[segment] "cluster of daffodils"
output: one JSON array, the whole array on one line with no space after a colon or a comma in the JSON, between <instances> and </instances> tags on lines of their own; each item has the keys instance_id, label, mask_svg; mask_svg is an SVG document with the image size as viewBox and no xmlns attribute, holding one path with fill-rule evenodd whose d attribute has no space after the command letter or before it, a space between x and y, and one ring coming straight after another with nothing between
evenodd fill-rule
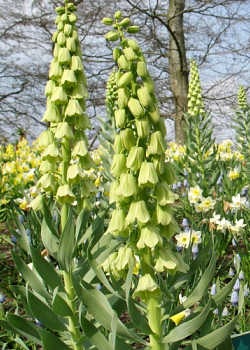
<instances>
[{"instance_id":1,"label":"cluster of daffodils","mask_svg":"<svg viewBox=\"0 0 250 350\"><path fill-rule=\"evenodd\" d=\"M246 159L241 151L242 145L239 143L234 144L232 140L228 139L229 140L224 140L218 144L214 144L212 148L209 149L204 156L205 159L214 152L213 147L217 148L217 152L215 158L218 162L220 161L225 162L233 160L238 161L241 163ZM169 142L166 152L166 156L167 160L173 163L178 162L182 163L183 166L185 166L184 163L186 154L186 150L185 146L180 145L174 142Z\"/></svg>"},{"instance_id":2,"label":"cluster of daffodils","mask_svg":"<svg viewBox=\"0 0 250 350\"><path fill-rule=\"evenodd\" d=\"M184 232L181 232L177 235L175 235L175 239L177 240L177 247L182 248L188 248L191 244L193 252L198 250L198 246L202 241L201 235L201 231L196 231L192 229L193 230L188 230Z\"/></svg>"},{"instance_id":3,"label":"cluster of daffodils","mask_svg":"<svg viewBox=\"0 0 250 350\"><path fill-rule=\"evenodd\" d=\"M188 198L190 203L194 205L196 212L206 212L212 209L214 209L215 203L216 205L216 200L212 199L212 197L211 196L204 198L202 195L203 190L199 187L199 185L194 186L196 187L190 187L189 191L188 192Z\"/></svg>"},{"instance_id":4,"label":"cluster of daffodils","mask_svg":"<svg viewBox=\"0 0 250 350\"><path fill-rule=\"evenodd\" d=\"M219 144L217 145L217 149L216 160L224 162L232 160L240 161L240 162L244 161L244 155L238 150L241 148L239 143L235 145L232 141L233 140L228 139L223 141Z\"/></svg>"},{"instance_id":5,"label":"cluster of daffodils","mask_svg":"<svg viewBox=\"0 0 250 350\"><path fill-rule=\"evenodd\" d=\"M2 184L2 188L6 189L11 186L22 186L22 188L25 188L27 184L35 181L35 174L41 162L41 157L42 147L38 146L36 142L33 143L33 147L31 147L26 139L23 139L15 146L9 143L5 150L2 146L0 153L1 164Z\"/></svg>"},{"instance_id":6,"label":"cluster of daffodils","mask_svg":"<svg viewBox=\"0 0 250 350\"><path fill-rule=\"evenodd\" d=\"M41 156L42 161L39 169L42 175L37 183L37 187L42 192L29 204L34 210L41 209L41 201L43 194L53 195L59 204L73 204L77 205L77 210L81 210L84 207L91 207L87 197L96 193L96 188L86 175L84 171L92 168L95 164L90 155L88 149L88 142L84 130L91 127L88 116L85 112L86 108L86 103L85 99L88 95L86 78L83 65L81 61L82 55L77 29L75 25L78 16L73 12L77 9L73 3L66 3L64 7L62 6L55 8L58 15L55 22L57 25L57 30L53 35L52 40L54 43L53 59L49 71L49 80L45 89L45 94L47 97L47 108L42 120L48 124L48 129L43 132L39 138L39 145L43 146L44 150Z\"/></svg>"},{"instance_id":7,"label":"cluster of daffodils","mask_svg":"<svg viewBox=\"0 0 250 350\"><path fill-rule=\"evenodd\" d=\"M186 152L185 146L173 142L169 142L168 145L168 146L165 152L166 156L166 160L173 163L178 161L183 162L184 158L185 158Z\"/></svg>"},{"instance_id":8,"label":"cluster of daffodils","mask_svg":"<svg viewBox=\"0 0 250 350\"><path fill-rule=\"evenodd\" d=\"M109 32L105 38L112 41L120 39L120 44L113 50L113 56L119 69L115 74L118 98L113 101L114 109L114 116L117 133L115 137L113 148L115 152L110 171L114 178L110 187L109 203L116 203L106 233L123 237L124 244L108 258L103 267L106 272L111 271L115 278L125 278L130 265L140 266L140 276L137 288L134 296L139 296L144 299L144 291L160 291L154 276L150 275L148 266L153 266L159 272L166 271L172 273L176 271L186 272L188 267L184 262L180 254L172 249L170 240L174 233L179 231L178 225L174 219L170 205L175 202L175 196L170 187L175 178L171 164L165 160L166 144L165 139L166 131L164 121L160 116L157 100L154 93L154 85L147 68L144 56L136 40L126 38L123 32L136 32L139 28L135 26L130 26L130 20L126 18L122 19L122 13L116 12L114 21L110 18L104 18L103 23L111 25L118 30Z\"/></svg>"},{"instance_id":9,"label":"cluster of daffodils","mask_svg":"<svg viewBox=\"0 0 250 350\"><path fill-rule=\"evenodd\" d=\"M224 218L221 218L221 215L214 212L213 215L213 217L209 219L210 227L214 228L215 229L224 233L227 231L225 230L230 230L234 236L241 235L243 232L246 225L243 219L235 219L234 223Z\"/></svg>"}]
</instances>

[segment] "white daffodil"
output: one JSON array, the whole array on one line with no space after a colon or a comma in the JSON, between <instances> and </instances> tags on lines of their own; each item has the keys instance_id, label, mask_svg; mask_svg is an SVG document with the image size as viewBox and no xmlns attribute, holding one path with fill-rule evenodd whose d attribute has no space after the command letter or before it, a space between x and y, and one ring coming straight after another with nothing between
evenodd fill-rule
<instances>
[{"instance_id":1,"label":"white daffodil","mask_svg":"<svg viewBox=\"0 0 250 350\"><path fill-rule=\"evenodd\" d=\"M186 232L179 232L181 233L175 236L175 237L177 241L177 246L180 247L188 248L188 247L190 243L190 231Z\"/></svg>"},{"instance_id":2,"label":"white daffodil","mask_svg":"<svg viewBox=\"0 0 250 350\"><path fill-rule=\"evenodd\" d=\"M231 223L227 220L224 218L220 221L218 221L217 231L218 230L219 230L223 232L223 234L226 230L227 229L231 229L232 227Z\"/></svg>"},{"instance_id":3,"label":"white daffodil","mask_svg":"<svg viewBox=\"0 0 250 350\"><path fill-rule=\"evenodd\" d=\"M246 199L245 197L241 197L240 194L236 194L238 195L232 197L232 203L230 203L230 207L231 209L235 209L237 210L245 207L246 205Z\"/></svg>"},{"instance_id":4,"label":"white daffodil","mask_svg":"<svg viewBox=\"0 0 250 350\"><path fill-rule=\"evenodd\" d=\"M231 181L236 179L240 177L239 169L238 168L234 168L234 170L230 170L228 174L228 176Z\"/></svg>"},{"instance_id":5,"label":"white daffodil","mask_svg":"<svg viewBox=\"0 0 250 350\"><path fill-rule=\"evenodd\" d=\"M203 191L199 186L199 185L194 186L196 187L190 187L190 189L188 193L188 198L190 203L194 203L198 202L198 200L202 197L202 193Z\"/></svg>"},{"instance_id":6,"label":"white daffodil","mask_svg":"<svg viewBox=\"0 0 250 350\"><path fill-rule=\"evenodd\" d=\"M191 233L191 241L193 246L194 247L192 248L197 247L198 244L201 243L202 239L201 238L201 231L196 231L192 230Z\"/></svg>"},{"instance_id":7,"label":"white daffodil","mask_svg":"<svg viewBox=\"0 0 250 350\"><path fill-rule=\"evenodd\" d=\"M195 205L195 211L198 212L202 212L203 211L203 207L202 203L198 202L196 202Z\"/></svg>"},{"instance_id":8,"label":"white daffodil","mask_svg":"<svg viewBox=\"0 0 250 350\"><path fill-rule=\"evenodd\" d=\"M220 214L216 214L216 212L213 212L213 217L209 219L209 222L214 224L218 224L220 221Z\"/></svg>"},{"instance_id":9,"label":"white daffodil","mask_svg":"<svg viewBox=\"0 0 250 350\"><path fill-rule=\"evenodd\" d=\"M202 211L205 212L206 212L211 209L214 209L214 205L216 204L216 200L213 200L210 195L209 197L206 198L202 197L201 199L201 203Z\"/></svg>"},{"instance_id":10,"label":"white daffodil","mask_svg":"<svg viewBox=\"0 0 250 350\"><path fill-rule=\"evenodd\" d=\"M236 234L241 233L239 232L243 230L242 229L247 225L245 224L244 223L243 219L238 220L236 219L234 227L232 224L231 229L231 231Z\"/></svg>"}]
</instances>

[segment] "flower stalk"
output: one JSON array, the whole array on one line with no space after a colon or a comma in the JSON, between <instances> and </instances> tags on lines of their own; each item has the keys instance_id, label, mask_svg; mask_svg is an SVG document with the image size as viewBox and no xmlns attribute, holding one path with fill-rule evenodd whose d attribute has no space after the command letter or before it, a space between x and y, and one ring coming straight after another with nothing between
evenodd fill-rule
<instances>
[{"instance_id":1,"label":"flower stalk","mask_svg":"<svg viewBox=\"0 0 250 350\"><path fill-rule=\"evenodd\" d=\"M124 245L119 249L115 261L108 260L104 265L106 270L110 261L109 268L116 278L123 277L125 280L131 261L135 264L137 255L140 265L140 274L137 286L133 294L134 298L138 297L146 303L148 324L153 332L150 336L150 349L165 350L168 344L159 343L163 336L162 313L161 305L164 295L159 286L156 272L173 273L183 266L185 271L189 267L183 262L181 256L173 249L170 239L174 233L179 231L171 210L170 205L176 199L169 186L174 182L173 170L170 164L165 162L166 141L165 140L166 130L164 122L160 115L153 81L147 69L146 61L138 43L135 39L127 39L125 34L135 33L139 31L139 27L130 26L130 19L126 18L122 19L122 15L119 11L114 14L115 20L108 18L103 19L103 23L107 25L112 24L114 29L105 36L107 40L114 41L119 40L119 44L113 51L113 56L117 64L118 70L115 74L117 94L112 101L114 121L116 128L116 134L114 144L114 155L111 170L114 180L111 184L112 191L111 202L115 202L117 208L113 212L107 232L117 236L121 235L126 238ZM117 215L117 210L123 210L123 225L114 225L113 215ZM165 249L169 249L169 256L165 255L165 262L161 252ZM160 189L160 184L164 190L164 194ZM160 196L160 203L156 200ZM108 99L112 99L111 94Z\"/></svg>"}]
</instances>

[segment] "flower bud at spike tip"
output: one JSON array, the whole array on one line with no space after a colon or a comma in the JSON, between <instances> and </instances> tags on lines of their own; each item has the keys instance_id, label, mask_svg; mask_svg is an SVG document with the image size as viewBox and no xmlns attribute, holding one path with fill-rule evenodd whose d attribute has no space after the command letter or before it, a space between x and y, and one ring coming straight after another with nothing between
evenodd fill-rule
<instances>
[{"instance_id":1,"label":"flower bud at spike tip","mask_svg":"<svg viewBox=\"0 0 250 350\"><path fill-rule=\"evenodd\" d=\"M113 23L113 19L111 18L106 17L102 19L103 24L108 25L112 25Z\"/></svg>"},{"instance_id":2,"label":"flower bud at spike tip","mask_svg":"<svg viewBox=\"0 0 250 350\"><path fill-rule=\"evenodd\" d=\"M118 20L120 20L122 17L122 13L120 11L116 11L118 12L115 12L114 18Z\"/></svg>"},{"instance_id":3,"label":"flower bud at spike tip","mask_svg":"<svg viewBox=\"0 0 250 350\"><path fill-rule=\"evenodd\" d=\"M138 33L140 29L138 26L131 26L127 28L127 32L131 34Z\"/></svg>"},{"instance_id":4,"label":"flower bud at spike tip","mask_svg":"<svg viewBox=\"0 0 250 350\"><path fill-rule=\"evenodd\" d=\"M124 28L128 27L131 21L130 22L130 18L125 18L120 22L120 26Z\"/></svg>"}]
</instances>

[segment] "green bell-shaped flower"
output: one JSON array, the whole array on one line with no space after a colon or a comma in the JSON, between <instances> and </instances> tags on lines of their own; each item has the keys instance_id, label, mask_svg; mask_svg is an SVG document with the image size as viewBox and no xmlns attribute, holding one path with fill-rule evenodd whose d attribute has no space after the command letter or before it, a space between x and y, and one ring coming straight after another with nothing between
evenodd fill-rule
<instances>
[{"instance_id":1,"label":"green bell-shaped flower","mask_svg":"<svg viewBox=\"0 0 250 350\"><path fill-rule=\"evenodd\" d=\"M156 250L155 255L155 268L158 272L162 272L165 270L163 269L171 270L175 269L179 264L179 262L174 253L172 252L170 247L166 246L163 247L165 248L160 248Z\"/></svg>"},{"instance_id":2,"label":"green bell-shaped flower","mask_svg":"<svg viewBox=\"0 0 250 350\"><path fill-rule=\"evenodd\" d=\"M163 240L161 236L159 234L159 230L157 227L150 225L146 225L148 226L143 226L141 229L140 235L140 239L138 241L136 245L137 245L138 249L142 249L146 247L153 248L157 245L162 246L163 242Z\"/></svg>"},{"instance_id":3,"label":"green bell-shaped flower","mask_svg":"<svg viewBox=\"0 0 250 350\"><path fill-rule=\"evenodd\" d=\"M157 202L158 203L162 206L164 206L167 204L174 203L175 199L175 197L168 185L167 182L163 181L162 181L156 185L155 190L155 194Z\"/></svg>"},{"instance_id":4,"label":"green bell-shaped flower","mask_svg":"<svg viewBox=\"0 0 250 350\"><path fill-rule=\"evenodd\" d=\"M69 166L67 172L67 180L71 185L72 183L76 184L80 183L80 182L84 176L84 174L80 167L79 167L78 163L74 163Z\"/></svg>"},{"instance_id":5,"label":"green bell-shaped flower","mask_svg":"<svg viewBox=\"0 0 250 350\"><path fill-rule=\"evenodd\" d=\"M46 85L45 90L45 95L47 96L51 96L53 91L56 86L57 88L57 83L53 80L49 80Z\"/></svg>"},{"instance_id":6,"label":"green bell-shaped flower","mask_svg":"<svg viewBox=\"0 0 250 350\"><path fill-rule=\"evenodd\" d=\"M156 154L160 155L165 152L166 148L166 141L163 139L162 134L160 131L156 131L150 135L149 145L148 146L148 150L150 154Z\"/></svg>"},{"instance_id":7,"label":"green bell-shaped flower","mask_svg":"<svg viewBox=\"0 0 250 350\"><path fill-rule=\"evenodd\" d=\"M126 88L119 88L117 92L118 92L118 104L119 108L126 108L128 106L128 102L130 98L130 92L129 88L125 87Z\"/></svg>"},{"instance_id":8,"label":"green bell-shaped flower","mask_svg":"<svg viewBox=\"0 0 250 350\"><path fill-rule=\"evenodd\" d=\"M73 157L83 157L87 155L88 154L88 150L86 146L86 144L82 139L80 142L79 140L73 149L72 154Z\"/></svg>"},{"instance_id":9,"label":"green bell-shaped flower","mask_svg":"<svg viewBox=\"0 0 250 350\"><path fill-rule=\"evenodd\" d=\"M119 203L124 201L124 196L120 195L118 196L116 193L117 188L118 188L120 183L119 182L117 179L116 181L112 181L110 186L109 195L109 202L110 204L115 202L118 203Z\"/></svg>"},{"instance_id":10,"label":"green bell-shaped flower","mask_svg":"<svg viewBox=\"0 0 250 350\"><path fill-rule=\"evenodd\" d=\"M116 260L116 266L117 270L124 270L125 268L129 268L131 264L134 260L134 256L133 252L131 248L126 246L127 247L120 247L118 251L118 254Z\"/></svg>"},{"instance_id":11,"label":"green bell-shaped flower","mask_svg":"<svg viewBox=\"0 0 250 350\"><path fill-rule=\"evenodd\" d=\"M147 273L139 278L139 281L136 289L133 295L133 298L139 297L142 301L145 301L149 296L151 299L155 297L156 298L161 296L161 292L159 287L156 282L151 275Z\"/></svg>"},{"instance_id":12,"label":"green bell-shaped flower","mask_svg":"<svg viewBox=\"0 0 250 350\"><path fill-rule=\"evenodd\" d=\"M46 173L41 177L37 183L37 187L40 188L42 187L46 192L53 192L55 190L56 186L55 180L53 175L50 173Z\"/></svg>"},{"instance_id":13,"label":"green bell-shaped flower","mask_svg":"<svg viewBox=\"0 0 250 350\"><path fill-rule=\"evenodd\" d=\"M47 147L48 146L54 142L54 135L52 131L47 129L48 130L44 130L41 134L38 139L38 144L39 146L43 146Z\"/></svg>"},{"instance_id":14,"label":"green bell-shaped flower","mask_svg":"<svg viewBox=\"0 0 250 350\"><path fill-rule=\"evenodd\" d=\"M126 167L130 169L135 172L140 169L142 163L144 158L144 151L143 147L139 147L135 146L131 148L128 155L126 163Z\"/></svg>"},{"instance_id":15,"label":"green bell-shaped flower","mask_svg":"<svg viewBox=\"0 0 250 350\"><path fill-rule=\"evenodd\" d=\"M68 139L73 139L74 137L74 135L70 126L67 122L62 122L60 123L59 123L56 130L55 135L56 138L61 139L64 137Z\"/></svg>"},{"instance_id":16,"label":"green bell-shaped flower","mask_svg":"<svg viewBox=\"0 0 250 350\"><path fill-rule=\"evenodd\" d=\"M159 224L163 225L164 226L168 225L171 222L172 218L172 213L170 208L169 205L163 206L162 206L157 203L157 204L154 215L153 214L152 220L152 224L156 226Z\"/></svg>"},{"instance_id":17,"label":"green bell-shaped flower","mask_svg":"<svg viewBox=\"0 0 250 350\"><path fill-rule=\"evenodd\" d=\"M70 69L72 69L74 71L82 71L84 68L80 58L77 56L73 55L71 60Z\"/></svg>"},{"instance_id":18,"label":"green bell-shaped flower","mask_svg":"<svg viewBox=\"0 0 250 350\"><path fill-rule=\"evenodd\" d=\"M64 33L66 36L70 36L72 34L72 30L73 28L71 24L66 23L64 26Z\"/></svg>"},{"instance_id":19,"label":"green bell-shaped flower","mask_svg":"<svg viewBox=\"0 0 250 350\"><path fill-rule=\"evenodd\" d=\"M47 160L43 160L45 161L42 161L40 165L39 170L41 173L54 172L57 170L57 165L56 163L52 163Z\"/></svg>"},{"instance_id":20,"label":"green bell-shaped flower","mask_svg":"<svg viewBox=\"0 0 250 350\"><path fill-rule=\"evenodd\" d=\"M136 142L135 136L132 129L128 128L121 130L120 134L121 142L123 146L123 148L125 148L129 150L134 146L135 146ZM119 153L118 151L117 153Z\"/></svg>"},{"instance_id":21,"label":"green bell-shaped flower","mask_svg":"<svg viewBox=\"0 0 250 350\"><path fill-rule=\"evenodd\" d=\"M117 109L114 114L115 116L115 123L117 128L122 128L126 126L126 123L127 121L125 109Z\"/></svg>"},{"instance_id":22,"label":"green bell-shaped flower","mask_svg":"<svg viewBox=\"0 0 250 350\"><path fill-rule=\"evenodd\" d=\"M142 223L147 223L150 219L150 215L147 208L145 201L141 200L139 201L135 201L131 203L128 214L126 219L128 222L129 223L134 223L136 219L137 220Z\"/></svg>"},{"instance_id":23,"label":"green bell-shaped flower","mask_svg":"<svg viewBox=\"0 0 250 350\"><path fill-rule=\"evenodd\" d=\"M116 178L120 177L123 172L124 174L127 170L126 165L126 158L124 154L114 154L110 170L110 173Z\"/></svg>"},{"instance_id":24,"label":"green bell-shaped flower","mask_svg":"<svg viewBox=\"0 0 250 350\"><path fill-rule=\"evenodd\" d=\"M138 117L135 121L138 137L143 138L145 138L149 136L150 132L150 124L147 116L145 114L143 117L139 118Z\"/></svg>"},{"instance_id":25,"label":"green bell-shaped flower","mask_svg":"<svg viewBox=\"0 0 250 350\"><path fill-rule=\"evenodd\" d=\"M79 103L79 101L74 99L70 99L68 103L67 107L65 111L65 116L73 117L74 116L79 117L83 115L83 111Z\"/></svg>"},{"instance_id":26,"label":"green bell-shaped flower","mask_svg":"<svg viewBox=\"0 0 250 350\"><path fill-rule=\"evenodd\" d=\"M72 94L71 93L72 98L79 99L88 98L89 96L89 94L85 86L83 85L85 84L78 83L76 87L73 89Z\"/></svg>"},{"instance_id":27,"label":"green bell-shaped flower","mask_svg":"<svg viewBox=\"0 0 250 350\"><path fill-rule=\"evenodd\" d=\"M47 160L51 163L55 163L62 160L62 155L57 146L55 142L54 142L47 147L46 148L42 154L42 156L41 156L43 160Z\"/></svg>"},{"instance_id":28,"label":"green bell-shaped flower","mask_svg":"<svg viewBox=\"0 0 250 350\"><path fill-rule=\"evenodd\" d=\"M69 185L67 184L66 184L59 186L59 187L57 191L56 196L58 203L62 205L67 203L72 204L74 201L75 203L76 198L72 191L71 190Z\"/></svg>"},{"instance_id":29,"label":"green bell-shaped flower","mask_svg":"<svg viewBox=\"0 0 250 350\"><path fill-rule=\"evenodd\" d=\"M92 129L91 123L89 118L87 114L88 113L83 113L83 115L78 117L76 117L75 124L75 129L77 130L81 129L83 130L88 129Z\"/></svg>"},{"instance_id":30,"label":"green bell-shaped flower","mask_svg":"<svg viewBox=\"0 0 250 350\"><path fill-rule=\"evenodd\" d=\"M61 85L67 88L74 87L76 86L77 82L77 80L74 71L69 69L64 69L61 79Z\"/></svg>"},{"instance_id":31,"label":"green bell-shaped flower","mask_svg":"<svg viewBox=\"0 0 250 350\"><path fill-rule=\"evenodd\" d=\"M67 49L69 48L64 47L59 49L58 58L58 62L63 65L70 65L71 61L71 55L69 50ZM72 69L71 67L70 69Z\"/></svg>"},{"instance_id":32,"label":"green bell-shaped flower","mask_svg":"<svg viewBox=\"0 0 250 350\"><path fill-rule=\"evenodd\" d=\"M68 98L66 93L63 87L61 86L57 87L54 88L51 98L51 102L53 102L57 105L63 105L67 103L68 102Z\"/></svg>"},{"instance_id":33,"label":"green bell-shaped flower","mask_svg":"<svg viewBox=\"0 0 250 350\"><path fill-rule=\"evenodd\" d=\"M41 121L46 122L55 123L59 123L61 120L61 116L59 111L57 107L58 106L52 105L54 104L49 104L46 111L45 112Z\"/></svg>"},{"instance_id":34,"label":"green bell-shaped flower","mask_svg":"<svg viewBox=\"0 0 250 350\"><path fill-rule=\"evenodd\" d=\"M154 187L159 181L159 179L153 163L144 161L141 165L141 166L138 178L138 183L140 187L146 187L144 186Z\"/></svg>"},{"instance_id":35,"label":"green bell-shaped flower","mask_svg":"<svg viewBox=\"0 0 250 350\"><path fill-rule=\"evenodd\" d=\"M120 153L124 148L124 146L122 142L121 135L119 134L118 133L115 137L113 148L116 154L117 152L117 154Z\"/></svg>"},{"instance_id":36,"label":"green bell-shaped flower","mask_svg":"<svg viewBox=\"0 0 250 350\"><path fill-rule=\"evenodd\" d=\"M72 55L73 54L76 52L76 48L77 48L76 42L74 38L68 37L70 38L66 38L66 47Z\"/></svg>"},{"instance_id":37,"label":"green bell-shaped flower","mask_svg":"<svg viewBox=\"0 0 250 350\"><path fill-rule=\"evenodd\" d=\"M160 155L152 155L151 159L153 163L156 170L157 174L162 174L164 173L165 157L165 153L164 153Z\"/></svg>"},{"instance_id":38,"label":"green bell-shaped flower","mask_svg":"<svg viewBox=\"0 0 250 350\"><path fill-rule=\"evenodd\" d=\"M138 187L135 179L132 173L122 173L120 177L120 182L119 186L116 191L117 196L121 196L121 195L125 197L136 196L138 192Z\"/></svg>"},{"instance_id":39,"label":"green bell-shaped flower","mask_svg":"<svg viewBox=\"0 0 250 350\"><path fill-rule=\"evenodd\" d=\"M157 105L153 103L148 107L147 114L147 115L151 123L155 124L159 122L160 118L160 114L159 110L158 105Z\"/></svg>"},{"instance_id":40,"label":"green bell-shaped flower","mask_svg":"<svg viewBox=\"0 0 250 350\"><path fill-rule=\"evenodd\" d=\"M115 236L122 235L123 237L127 237L129 233L128 224L128 223L126 220L126 213L124 210L120 209L114 209L112 213L112 216L109 222L109 225L107 230L105 234L110 233Z\"/></svg>"}]
</instances>

